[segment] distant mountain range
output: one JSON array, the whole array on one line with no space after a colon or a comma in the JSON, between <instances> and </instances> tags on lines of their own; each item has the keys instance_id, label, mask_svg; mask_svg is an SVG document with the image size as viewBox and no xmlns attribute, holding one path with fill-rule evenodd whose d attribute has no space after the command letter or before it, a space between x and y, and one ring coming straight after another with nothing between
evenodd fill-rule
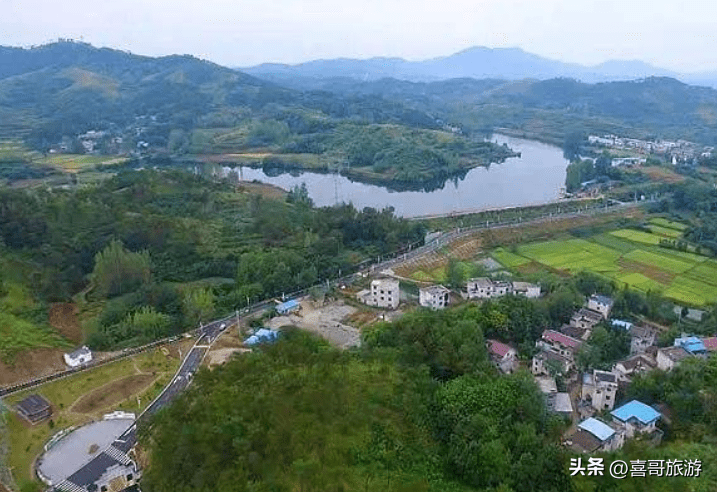
<instances>
[{"instance_id":1,"label":"distant mountain range","mask_svg":"<svg viewBox=\"0 0 717 492\"><path fill-rule=\"evenodd\" d=\"M512 80L533 79L571 78L588 83L629 80L651 77L671 77L687 83L717 87L717 73L682 74L656 67L641 61L608 61L594 66L566 63L532 54L518 48L499 48L473 47L448 56L419 61L409 61L399 58L372 58L363 60L344 58L312 61L294 65L268 63L240 69L246 73L279 82L296 77L307 79L320 79L338 77L347 77L365 81L370 81L388 77L401 80L428 82L455 78L496 79Z\"/></svg>"},{"instance_id":2,"label":"distant mountain range","mask_svg":"<svg viewBox=\"0 0 717 492\"><path fill-rule=\"evenodd\" d=\"M517 49L474 48L451 56L418 63L392 58L316 61L295 66L263 65L249 69L249 74L190 56L148 57L82 43L62 42L29 49L0 47L0 138L21 138L36 148L45 149L63 139L92 130L106 130L148 142L155 148L191 148L198 140L196 129L209 129L203 135L212 135L215 129L259 125L251 131L283 135L287 128L299 149L323 149L323 137L343 122L362 124L393 124L425 129L460 128L465 135L489 133L498 127L560 144L567 133L614 133L622 135L682 138L717 145L717 89L689 85L654 67L638 62L608 62L592 68L566 64L532 55ZM600 78L640 79L585 83L577 78L596 80Z\"/></svg>"}]
</instances>

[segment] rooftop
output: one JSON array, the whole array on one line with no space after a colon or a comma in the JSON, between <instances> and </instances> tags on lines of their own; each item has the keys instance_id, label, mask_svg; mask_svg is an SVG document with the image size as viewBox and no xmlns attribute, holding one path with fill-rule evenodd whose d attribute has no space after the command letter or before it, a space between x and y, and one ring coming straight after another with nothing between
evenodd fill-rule
<instances>
[{"instance_id":1,"label":"rooftop","mask_svg":"<svg viewBox=\"0 0 717 492\"><path fill-rule=\"evenodd\" d=\"M706 338L703 338L702 341L707 351L717 351L717 337L710 337Z\"/></svg>"},{"instance_id":2,"label":"rooftop","mask_svg":"<svg viewBox=\"0 0 717 492\"><path fill-rule=\"evenodd\" d=\"M589 432L601 441L605 441L614 435L615 431L609 426L603 422L595 418L591 417L581 422L578 426L579 428Z\"/></svg>"},{"instance_id":3,"label":"rooftop","mask_svg":"<svg viewBox=\"0 0 717 492\"><path fill-rule=\"evenodd\" d=\"M422 287L421 286L420 291L426 292L432 295L439 295L447 293L450 293L450 290L442 285L432 285L427 287Z\"/></svg>"},{"instance_id":4,"label":"rooftop","mask_svg":"<svg viewBox=\"0 0 717 492\"><path fill-rule=\"evenodd\" d=\"M582 343L582 341L553 330L545 330L542 335L542 339L551 342L556 342L561 344L567 347L574 348L578 348Z\"/></svg>"},{"instance_id":5,"label":"rooftop","mask_svg":"<svg viewBox=\"0 0 717 492\"><path fill-rule=\"evenodd\" d=\"M503 357L513 348L508 345L496 340L489 339L487 342L490 353L496 355L500 357Z\"/></svg>"},{"instance_id":6,"label":"rooftop","mask_svg":"<svg viewBox=\"0 0 717 492\"><path fill-rule=\"evenodd\" d=\"M478 278L473 278L468 281L468 283L474 283L478 286L485 287L492 287L493 283L489 278L485 277L480 277Z\"/></svg>"},{"instance_id":7,"label":"rooftop","mask_svg":"<svg viewBox=\"0 0 717 492\"><path fill-rule=\"evenodd\" d=\"M606 371L594 370L594 377L596 382L606 382L615 383L617 379L615 374Z\"/></svg>"},{"instance_id":8,"label":"rooftop","mask_svg":"<svg viewBox=\"0 0 717 492\"><path fill-rule=\"evenodd\" d=\"M629 331L633 328L633 323L627 321L616 319L612 319L611 323L613 327L619 327Z\"/></svg>"},{"instance_id":9,"label":"rooftop","mask_svg":"<svg viewBox=\"0 0 717 492\"><path fill-rule=\"evenodd\" d=\"M586 308L582 308L573 314L572 318L577 319L583 318L597 322L601 321L603 318L602 314L596 311Z\"/></svg>"},{"instance_id":10,"label":"rooftop","mask_svg":"<svg viewBox=\"0 0 717 492\"><path fill-rule=\"evenodd\" d=\"M84 346L68 354L68 356L72 358L73 359L83 356L91 355L91 351L90 350L87 346Z\"/></svg>"},{"instance_id":11,"label":"rooftop","mask_svg":"<svg viewBox=\"0 0 717 492\"><path fill-rule=\"evenodd\" d=\"M655 368L656 364L654 360L644 354L638 354L620 362L616 364L621 364L627 371L631 371L635 369L640 367Z\"/></svg>"},{"instance_id":12,"label":"rooftop","mask_svg":"<svg viewBox=\"0 0 717 492\"><path fill-rule=\"evenodd\" d=\"M674 346L672 347L668 347L659 349L659 351L669 358L675 362L678 362L687 358L690 357L690 353L682 347L678 346Z\"/></svg>"},{"instance_id":13,"label":"rooftop","mask_svg":"<svg viewBox=\"0 0 717 492\"><path fill-rule=\"evenodd\" d=\"M625 422L632 418L636 419L644 425L648 424L658 419L661 415L660 413L651 407L637 400L634 400L612 411L611 415L621 421Z\"/></svg>"},{"instance_id":14,"label":"rooftop","mask_svg":"<svg viewBox=\"0 0 717 492\"><path fill-rule=\"evenodd\" d=\"M21 413L27 416L31 416L46 411L50 407L50 403L46 399L41 396L37 394L32 394L18 403L17 408Z\"/></svg>"},{"instance_id":15,"label":"rooftop","mask_svg":"<svg viewBox=\"0 0 717 492\"><path fill-rule=\"evenodd\" d=\"M572 442L571 449L578 452L593 452L600 448L603 443L592 434L579 428L570 438Z\"/></svg>"},{"instance_id":16,"label":"rooftop","mask_svg":"<svg viewBox=\"0 0 717 492\"><path fill-rule=\"evenodd\" d=\"M693 336L683 336L674 340L674 346L678 346L683 348L691 353L705 352L706 348L702 340L697 337Z\"/></svg>"},{"instance_id":17,"label":"rooftop","mask_svg":"<svg viewBox=\"0 0 717 492\"><path fill-rule=\"evenodd\" d=\"M609 297L601 295L595 295L590 298L591 301L595 301L599 304L611 306L613 304L613 300Z\"/></svg>"},{"instance_id":18,"label":"rooftop","mask_svg":"<svg viewBox=\"0 0 717 492\"><path fill-rule=\"evenodd\" d=\"M657 331L652 327L640 325L633 325L631 329L630 328L630 333L632 337L641 338L647 338L654 337Z\"/></svg>"}]
</instances>

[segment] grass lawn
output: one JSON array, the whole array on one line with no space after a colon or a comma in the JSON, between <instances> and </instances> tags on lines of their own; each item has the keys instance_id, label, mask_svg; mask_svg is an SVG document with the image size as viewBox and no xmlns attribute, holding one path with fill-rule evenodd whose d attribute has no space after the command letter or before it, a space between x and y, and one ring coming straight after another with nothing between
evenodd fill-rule
<instances>
[{"instance_id":1,"label":"grass lawn","mask_svg":"<svg viewBox=\"0 0 717 492\"><path fill-rule=\"evenodd\" d=\"M71 347L70 343L62 337L50 327L42 327L8 313L0 312L0 356L5 361L12 361L18 352L34 348L49 347Z\"/></svg>"},{"instance_id":2,"label":"grass lawn","mask_svg":"<svg viewBox=\"0 0 717 492\"><path fill-rule=\"evenodd\" d=\"M119 409L135 412L141 411L154 399L169 381L179 367L180 361L178 357L167 357L157 349L66 378L7 397L5 404L12 406L30 394L40 394L50 401L53 407L52 425L49 420L31 427L14 414L9 416L8 423L10 438L10 452L8 464L12 469L15 478L19 484L34 480L31 468L33 460L38 456L47 440L59 430L75 425L80 425L111 411ZM142 373L155 376L156 381L148 388L144 386L139 390L140 402L138 407L136 394L107 408L98 408L95 412L86 414L74 411L73 406L81 397L115 381Z\"/></svg>"}]
</instances>

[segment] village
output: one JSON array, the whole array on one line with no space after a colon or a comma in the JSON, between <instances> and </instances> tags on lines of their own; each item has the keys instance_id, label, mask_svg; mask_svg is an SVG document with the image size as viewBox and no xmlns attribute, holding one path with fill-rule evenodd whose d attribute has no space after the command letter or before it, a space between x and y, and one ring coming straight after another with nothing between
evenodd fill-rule
<instances>
[{"instance_id":1,"label":"village","mask_svg":"<svg viewBox=\"0 0 717 492\"><path fill-rule=\"evenodd\" d=\"M657 445L662 441L663 433L656 424L660 419L670 425L669 408L665 405L650 406L638 400L619 401L619 396L630 384L634 376L653 370L670 371L684 360L693 357L705 358L717 351L717 337L698 337L684 333L674 340L674 346L657 348L658 333L665 328L649 322L634 323L611 317L613 299L603 295L593 295L586 299L585 306L573 313L569 322L558 329L545 329L536 344L536 353L529 359L516 348L500 340L487 338L486 346L490 359L500 372L510 374L522 368L530 371L543 394L549 411L563 416L572 423L563 438L563 445L575 452L588 453L619 450L627 440L639 436ZM609 371L591 368L579 372L577 361L581 349L585 348L594 328L601 324L626 331L630 338L630 352L627 358L617 361ZM498 280L483 277L470 279L459 294L460 299L473 300L494 299L501 296L512 295L536 298L541 296L541 286L525 282ZM394 310L400 306L399 283L397 279L387 276L370 281L370 288L356 293L357 299L368 305ZM449 305L454 294L443 285L430 285L419 288L419 306L431 309L444 309ZM699 310L689 310L688 316L701 316Z\"/></svg>"}]
</instances>

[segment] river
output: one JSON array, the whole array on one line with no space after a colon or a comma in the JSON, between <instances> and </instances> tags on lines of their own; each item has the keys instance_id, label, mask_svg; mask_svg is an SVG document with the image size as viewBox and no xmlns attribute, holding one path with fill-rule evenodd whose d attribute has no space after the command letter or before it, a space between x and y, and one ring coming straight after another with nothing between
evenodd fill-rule
<instances>
[{"instance_id":1,"label":"river","mask_svg":"<svg viewBox=\"0 0 717 492\"><path fill-rule=\"evenodd\" d=\"M428 192L412 191L393 191L381 186L353 182L347 178L339 175L299 171L286 172L277 176L269 176L261 169L242 166L233 168L240 173L244 180L255 180L275 185L287 190L305 182L309 195L317 206L328 206L343 202L350 202L357 208L371 207L379 209L392 206L398 216L410 217L503 207L541 204L558 199L565 182L568 161L564 159L562 149L545 143L500 135L492 135L491 140L500 144L506 143L512 150L520 152L521 156L507 159L504 163L491 165L487 168L479 167L469 170L464 179L448 180L441 189Z\"/></svg>"}]
</instances>

